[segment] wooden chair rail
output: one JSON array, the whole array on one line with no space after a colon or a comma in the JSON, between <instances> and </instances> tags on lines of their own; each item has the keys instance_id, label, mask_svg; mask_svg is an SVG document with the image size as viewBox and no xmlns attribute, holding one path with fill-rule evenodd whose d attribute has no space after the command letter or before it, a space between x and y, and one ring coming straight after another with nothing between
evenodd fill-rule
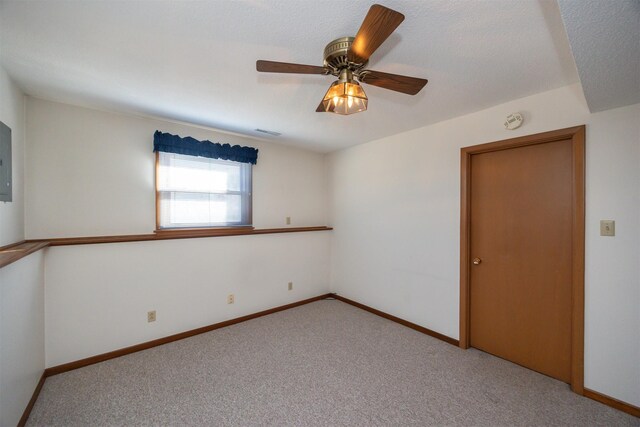
<instances>
[{"instance_id":1,"label":"wooden chair rail","mask_svg":"<svg viewBox=\"0 0 640 427\"><path fill-rule=\"evenodd\" d=\"M0 248L0 268L4 267L21 259L22 258L48 246L49 246L49 241L31 242L22 241L11 245L5 246Z\"/></svg>"},{"instance_id":2,"label":"wooden chair rail","mask_svg":"<svg viewBox=\"0 0 640 427\"><path fill-rule=\"evenodd\" d=\"M112 243L134 242L178 239L210 237L236 236L247 235L268 234L300 232L323 231L328 231L334 229L326 226L315 226L313 227L299 227L277 228L262 229L244 228L228 228L218 229L160 230L151 234L127 235L105 236L81 237L28 240L27 243L39 243L46 242L50 246L81 245L89 244Z\"/></svg>"},{"instance_id":3,"label":"wooden chair rail","mask_svg":"<svg viewBox=\"0 0 640 427\"><path fill-rule=\"evenodd\" d=\"M297 227L260 229L255 229L251 227L218 229L163 230L158 230L152 234L130 235L83 237L42 239L36 239L17 242L0 248L0 268L4 267L15 262L24 257L49 246L81 245L88 244L133 242L192 238L233 236L267 234L319 231L331 231L333 227L321 226Z\"/></svg>"}]
</instances>

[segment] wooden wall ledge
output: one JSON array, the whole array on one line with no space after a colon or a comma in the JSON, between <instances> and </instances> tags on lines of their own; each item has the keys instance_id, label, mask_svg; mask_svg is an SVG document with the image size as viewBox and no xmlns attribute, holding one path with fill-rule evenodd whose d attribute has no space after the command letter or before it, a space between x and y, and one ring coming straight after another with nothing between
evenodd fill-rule
<instances>
[{"instance_id":1,"label":"wooden wall ledge","mask_svg":"<svg viewBox=\"0 0 640 427\"><path fill-rule=\"evenodd\" d=\"M50 245L48 241L29 242L23 241L0 248L0 268L4 267L16 261Z\"/></svg>"},{"instance_id":2,"label":"wooden wall ledge","mask_svg":"<svg viewBox=\"0 0 640 427\"><path fill-rule=\"evenodd\" d=\"M27 240L27 244L44 244L50 246L81 245L90 244L131 242L150 241L192 238L213 237L268 234L302 232L321 231L328 231L333 229L332 227L322 226L315 226L313 227L294 227L262 229L255 229L251 227L238 228L218 229L160 230L152 234L86 237L60 238L33 240Z\"/></svg>"},{"instance_id":3,"label":"wooden wall ledge","mask_svg":"<svg viewBox=\"0 0 640 427\"><path fill-rule=\"evenodd\" d=\"M108 236L63 238L29 240L19 242L0 248L0 268L4 267L41 249L51 246L80 245L90 244L131 242L165 240L191 238L214 237L249 235L286 233L334 230L332 227L322 226L313 227L296 227L261 229L255 229L251 227L219 229L164 230L158 231L152 234Z\"/></svg>"}]
</instances>

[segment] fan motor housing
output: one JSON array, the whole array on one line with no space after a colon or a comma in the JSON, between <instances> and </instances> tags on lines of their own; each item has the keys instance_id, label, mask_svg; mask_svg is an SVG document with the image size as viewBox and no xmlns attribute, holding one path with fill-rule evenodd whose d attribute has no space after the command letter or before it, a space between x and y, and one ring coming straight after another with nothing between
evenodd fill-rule
<instances>
[{"instance_id":1,"label":"fan motor housing","mask_svg":"<svg viewBox=\"0 0 640 427\"><path fill-rule=\"evenodd\" d=\"M356 64L349 62L347 56L349 49L354 41L354 37L341 37L330 42L324 49L324 65L338 72L343 69L348 68L354 70L364 67L368 61L363 64Z\"/></svg>"}]
</instances>

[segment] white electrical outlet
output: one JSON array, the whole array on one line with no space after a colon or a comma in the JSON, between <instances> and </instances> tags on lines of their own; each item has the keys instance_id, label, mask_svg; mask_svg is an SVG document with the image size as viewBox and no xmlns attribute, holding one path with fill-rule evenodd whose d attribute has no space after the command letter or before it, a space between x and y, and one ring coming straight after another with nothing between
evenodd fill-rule
<instances>
[{"instance_id":1,"label":"white electrical outlet","mask_svg":"<svg viewBox=\"0 0 640 427\"><path fill-rule=\"evenodd\" d=\"M288 289L290 292L293 288L293 282L288 282Z\"/></svg>"},{"instance_id":2,"label":"white electrical outlet","mask_svg":"<svg viewBox=\"0 0 640 427\"><path fill-rule=\"evenodd\" d=\"M154 309L153 311L149 311L147 314L147 318L148 322L155 322L156 320L156 312Z\"/></svg>"},{"instance_id":3,"label":"white electrical outlet","mask_svg":"<svg viewBox=\"0 0 640 427\"><path fill-rule=\"evenodd\" d=\"M230 304L234 304L235 299L233 294L229 294L227 299L227 303Z\"/></svg>"}]
</instances>

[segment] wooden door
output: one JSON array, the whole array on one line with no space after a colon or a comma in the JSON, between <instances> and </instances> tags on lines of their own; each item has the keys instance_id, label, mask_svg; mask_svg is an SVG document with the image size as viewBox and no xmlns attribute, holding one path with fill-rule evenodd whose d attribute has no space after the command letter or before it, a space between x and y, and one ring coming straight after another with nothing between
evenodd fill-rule
<instances>
[{"instance_id":1,"label":"wooden door","mask_svg":"<svg viewBox=\"0 0 640 427\"><path fill-rule=\"evenodd\" d=\"M569 383L572 376L572 309L575 200L574 175L574 148L572 139L557 140L478 153L470 156L468 276L469 280L469 342L471 346Z\"/></svg>"}]
</instances>

